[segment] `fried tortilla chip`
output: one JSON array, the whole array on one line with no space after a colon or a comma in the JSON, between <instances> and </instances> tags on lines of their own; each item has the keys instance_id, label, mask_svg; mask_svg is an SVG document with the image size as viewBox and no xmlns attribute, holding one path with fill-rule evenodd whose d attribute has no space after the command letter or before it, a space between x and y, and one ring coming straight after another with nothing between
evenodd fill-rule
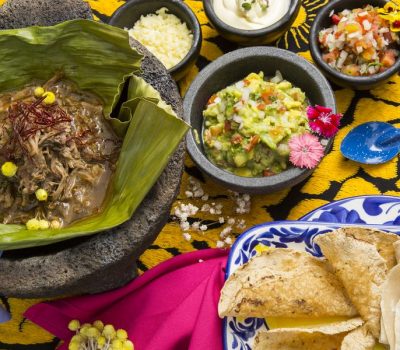
<instances>
[{"instance_id":1,"label":"fried tortilla chip","mask_svg":"<svg viewBox=\"0 0 400 350\"><path fill-rule=\"evenodd\" d=\"M395 266L397 262L394 244L398 241L400 244L400 237L396 234L373 229L369 229L357 227L340 228L338 231L345 233L347 236L355 238L357 240L366 242L371 244L375 246L378 251L378 253L382 256L386 263L388 270Z\"/></svg>"},{"instance_id":2,"label":"fried tortilla chip","mask_svg":"<svg viewBox=\"0 0 400 350\"><path fill-rule=\"evenodd\" d=\"M277 248L266 251L253 258L246 264L237 269L227 280L222 290L218 310L220 317L230 316L257 317L261 318L270 317L292 317L356 316L357 312L346 295L343 287L339 280L329 269L325 261L316 258L305 252Z\"/></svg>"},{"instance_id":3,"label":"fried tortilla chip","mask_svg":"<svg viewBox=\"0 0 400 350\"><path fill-rule=\"evenodd\" d=\"M366 325L358 328L354 330L347 334L344 338L340 350L372 350L376 344L374 337L370 334L368 329Z\"/></svg>"},{"instance_id":4,"label":"fried tortilla chip","mask_svg":"<svg viewBox=\"0 0 400 350\"><path fill-rule=\"evenodd\" d=\"M381 312L380 308L381 296L381 288L387 274L387 266L385 260L379 253L375 245L355 238L355 235L347 234L345 230L342 229L321 235L315 238L315 242L319 245L324 255L332 266L335 273L343 284L349 296L359 313L366 323L369 330L376 339L379 339L380 331L380 324Z\"/></svg>"},{"instance_id":5,"label":"fried tortilla chip","mask_svg":"<svg viewBox=\"0 0 400 350\"><path fill-rule=\"evenodd\" d=\"M273 350L277 349L282 350L339 350L342 342L345 336L348 332L358 328L365 322L360 318L355 318L347 321L337 322L319 327L274 329L266 332L260 332L257 336L255 341L254 350Z\"/></svg>"},{"instance_id":6,"label":"fried tortilla chip","mask_svg":"<svg viewBox=\"0 0 400 350\"><path fill-rule=\"evenodd\" d=\"M395 250L396 259L399 264L400 262L400 241L396 241L393 245Z\"/></svg>"},{"instance_id":7,"label":"fried tortilla chip","mask_svg":"<svg viewBox=\"0 0 400 350\"><path fill-rule=\"evenodd\" d=\"M346 333L344 333L333 335L329 335L321 333L301 333L303 332L284 333L260 332L255 339L253 350L340 350L341 345Z\"/></svg>"},{"instance_id":8,"label":"fried tortilla chip","mask_svg":"<svg viewBox=\"0 0 400 350\"><path fill-rule=\"evenodd\" d=\"M396 336L395 330L395 326L396 306L400 300L400 264L390 270L384 283L382 287L381 310L382 313L381 334L380 340L381 339L383 343L389 344L392 349L395 349L396 338L400 338L400 334Z\"/></svg>"}]
</instances>

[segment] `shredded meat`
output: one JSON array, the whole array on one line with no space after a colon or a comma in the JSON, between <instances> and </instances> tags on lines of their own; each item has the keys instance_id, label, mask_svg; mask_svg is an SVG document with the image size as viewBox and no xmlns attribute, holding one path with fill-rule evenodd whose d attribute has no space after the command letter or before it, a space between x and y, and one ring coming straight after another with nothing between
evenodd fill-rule
<instances>
[{"instance_id":1,"label":"shredded meat","mask_svg":"<svg viewBox=\"0 0 400 350\"><path fill-rule=\"evenodd\" d=\"M56 104L49 106L45 105L44 98L34 98L34 86L29 86L20 91L0 95L0 165L7 161L15 163L18 167L17 175L10 178L0 175L0 222L22 224L34 217L49 220L58 220L62 225L66 225L85 216L91 215L99 211L105 196L110 178L119 154L121 143L103 117L103 108L98 98L90 94L78 91L72 83L61 80L61 76L56 76L42 86L48 91L52 91L56 96ZM48 192L48 200L44 202L37 201L35 193L39 188Z\"/></svg>"}]
</instances>

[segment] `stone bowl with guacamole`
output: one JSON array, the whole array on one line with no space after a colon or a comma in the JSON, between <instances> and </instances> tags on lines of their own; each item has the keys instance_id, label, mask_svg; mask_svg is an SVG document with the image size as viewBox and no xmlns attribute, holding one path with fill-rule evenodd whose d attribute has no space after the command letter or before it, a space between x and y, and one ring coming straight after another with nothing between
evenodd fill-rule
<instances>
[{"instance_id":1,"label":"stone bowl with guacamole","mask_svg":"<svg viewBox=\"0 0 400 350\"><path fill-rule=\"evenodd\" d=\"M306 111L308 105L320 105L331 109L336 114L336 106L334 94L329 84L322 74L310 63L304 59L288 51L270 47L254 47L236 50L221 57L203 69L193 82L184 99L184 108L185 120L193 127L187 136L187 147L190 155L196 164L206 175L227 188L241 193L264 194L292 187L309 177L314 169L305 169L294 167L289 160L289 140L294 135L299 135L310 131ZM327 153L332 143L332 139L320 140Z\"/></svg>"}]
</instances>

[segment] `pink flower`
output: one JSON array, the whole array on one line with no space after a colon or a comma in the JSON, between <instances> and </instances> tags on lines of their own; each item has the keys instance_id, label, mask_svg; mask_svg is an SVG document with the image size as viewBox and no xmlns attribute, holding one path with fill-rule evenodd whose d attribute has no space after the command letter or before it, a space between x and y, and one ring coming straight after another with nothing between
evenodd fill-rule
<instances>
[{"instance_id":1,"label":"pink flower","mask_svg":"<svg viewBox=\"0 0 400 350\"><path fill-rule=\"evenodd\" d=\"M332 113L332 109L316 105L315 107L309 106L307 108L307 115L309 120L309 124L312 130L321 135L327 138L330 138L336 135L337 132L340 125L340 121L343 115L341 114L336 114Z\"/></svg>"},{"instance_id":2,"label":"pink flower","mask_svg":"<svg viewBox=\"0 0 400 350\"><path fill-rule=\"evenodd\" d=\"M296 166L302 168L307 168L311 169L316 167L324 155L324 149L319 141L318 137L309 133L303 133L305 134L293 136L289 141L290 155L290 162Z\"/></svg>"}]
</instances>

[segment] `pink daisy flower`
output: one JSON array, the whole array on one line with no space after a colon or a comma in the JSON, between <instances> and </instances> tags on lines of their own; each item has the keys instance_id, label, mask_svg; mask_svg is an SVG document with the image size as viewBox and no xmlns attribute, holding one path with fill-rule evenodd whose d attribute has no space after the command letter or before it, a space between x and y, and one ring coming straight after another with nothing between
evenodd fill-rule
<instances>
[{"instance_id":1,"label":"pink daisy flower","mask_svg":"<svg viewBox=\"0 0 400 350\"><path fill-rule=\"evenodd\" d=\"M297 167L311 169L316 167L324 155L324 149L319 141L318 137L309 133L303 133L305 134L293 136L289 141L290 155L290 162Z\"/></svg>"},{"instance_id":2,"label":"pink daisy flower","mask_svg":"<svg viewBox=\"0 0 400 350\"><path fill-rule=\"evenodd\" d=\"M316 105L315 107L309 106L307 108L307 115L309 120L309 124L312 130L321 135L328 138L335 136L339 129L341 117L344 115L340 114L333 114L331 108L324 107Z\"/></svg>"}]
</instances>

